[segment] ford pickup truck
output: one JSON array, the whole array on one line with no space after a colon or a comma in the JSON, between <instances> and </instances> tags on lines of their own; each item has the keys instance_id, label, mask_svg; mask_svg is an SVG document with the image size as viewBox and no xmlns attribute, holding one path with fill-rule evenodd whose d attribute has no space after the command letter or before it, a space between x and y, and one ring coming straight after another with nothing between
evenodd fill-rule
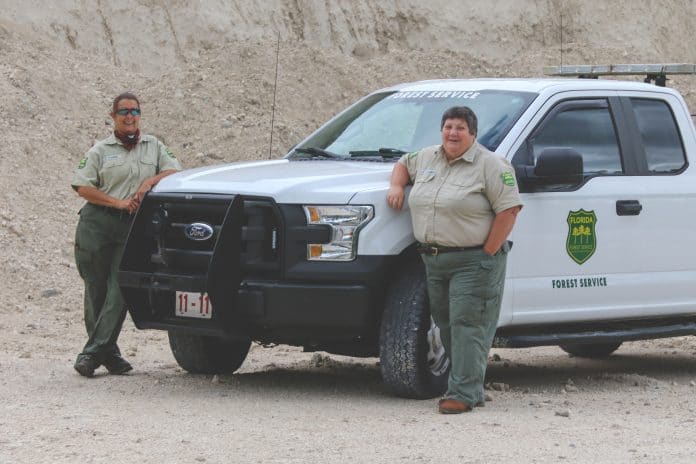
<instances>
[{"instance_id":1,"label":"ford pickup truck","mask_svg":"<svg viewBox=\"0 0 696 464\"><path fill-rule=\"evenodd\" d=\"M347 108L291 149L282 159L238 163L187 170L164 179L145 198L132 225L119 272L120 283L134 323L140 329L168 330L171 349L178 363L191 373L232 373L242 365L252 342L301 346L307 350L378 358L385 386L396 395L417 398L433 397L444 391L449 364L429 311L423 267L415 247L407 204L401 213L389 208L385 199L393 164L402 154L440 143L439 120L446 107L469 105L479 117L478 141L513 164L525 205L512 234L504 296L494 347L557 345L574 356L609 356L625 341L696 334L696 248L690 243L696 229L696 141L693 121L680 93L664 86L669 74L695 74L695 65L621 65L609 66L561 67L553 78L433 80L398 85L371 93ZM647 82L596 77L641 73Z\"/></svg>"}]
</instances>

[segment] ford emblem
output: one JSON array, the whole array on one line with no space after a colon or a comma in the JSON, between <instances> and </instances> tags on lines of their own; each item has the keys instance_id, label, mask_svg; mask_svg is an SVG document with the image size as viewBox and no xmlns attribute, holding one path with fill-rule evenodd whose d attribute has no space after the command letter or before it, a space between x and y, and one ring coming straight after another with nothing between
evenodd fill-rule
<instances>
[{"instance_id":1,"label":"ford emblem","mask_svg":"<svg viewBox=\"0 0 696 464\"><path fill-rule=\"evenodd\" d=\"M187 225L184 231L186 238L196 241L204 241L210 239L214 233L214 229L209 224L203 223L192 223Z\"/></svg>"}]
</instances>

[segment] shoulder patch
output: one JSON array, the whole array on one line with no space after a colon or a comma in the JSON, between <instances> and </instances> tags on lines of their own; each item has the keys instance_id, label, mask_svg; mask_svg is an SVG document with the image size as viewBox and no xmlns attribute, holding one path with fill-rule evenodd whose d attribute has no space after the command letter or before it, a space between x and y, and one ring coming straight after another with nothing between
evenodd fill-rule
<instances>
[{"instance_id":1,"label":"shoulder patch","mask_svg":"<svg viewBox=\"0 0 696 464\"><path fill-rule=\"evenodd\" d=\"M418 151L414 151L414 152L409 153L405 156L407 156L407 159L411 159L417 156L418 155Z\"/></svg>"},{"instance_id":2,"label":"shoulder patch","mask_svg":"<svg viewBox=\"0 0 696 464\"><path fill-rule=\"evenodd\" d=\"M505 171L501 173L501 177L503 184L507 186L514 187L516 184L515 180L515 176L509 171Z\"/></svg>"},{"instance_id":3,"label":"shoulder patch","mask_svg":"<svg viewBox=\"0 0 696 464\"><path fill-rule=\"evenodd\" d=\"M87 160L87 158L85 157L81 159L78 165L78 169L82 169L86 166Z\"/></svg>"},{"instance_id":4,"label":"shoulder patch","mask_svg":"<svg viewBox=\"0 0 696 464\"><path fill-rule=\"evenodd\" d=\"M164 146L165 153L171 158L174 159L176 159L176 157L170 149L166 146Z\"/></svg>"}]
</instances>

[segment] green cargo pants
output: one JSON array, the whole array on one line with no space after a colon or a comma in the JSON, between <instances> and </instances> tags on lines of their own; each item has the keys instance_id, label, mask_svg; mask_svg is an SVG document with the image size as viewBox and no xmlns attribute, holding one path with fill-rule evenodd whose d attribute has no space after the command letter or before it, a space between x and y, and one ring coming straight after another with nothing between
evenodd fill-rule
<instances>
[{"instance_id":1,"label":"green cargo pants","mask_svg":"<svg viewBox=\"0 0 696 464\"><path fill-rule=\"evenodd\" d=\"M488 354L496 331L503 291L508 247L507 243L495 256L491 256L478 249L451 252L434 255L422 255L426 270L431 314L440 331L442 342L451 362L451 368L448 381L448 387L445 397L459 400L472 406L484 401L483 388Z\"/></svg>"},{"instance_id":2,"label":"green cargo pants","mask_svg":"<svg viewBox=\"0 0 696 464\"><path fill-rule=\"evenodd\" d=\"M84 318L88 336L88 340L78 358L88 355L95 356L99 361L113 354L120 354L117 341L126 313L125 303L118 284L117 273L130 225L130 218L126 212L121 213L117 210L105 208L88 203L81 210L75 238L75 258L78 271L85 283L84 302Z\"/></svg>"}]
</instances>

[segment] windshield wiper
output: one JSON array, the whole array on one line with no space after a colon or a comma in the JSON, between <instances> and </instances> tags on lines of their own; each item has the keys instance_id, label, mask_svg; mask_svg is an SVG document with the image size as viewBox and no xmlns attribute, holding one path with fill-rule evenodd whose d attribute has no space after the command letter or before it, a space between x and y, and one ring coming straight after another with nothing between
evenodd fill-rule
<instances>
[{"instance_id":1,"label":"windshield wiper","mask_svg":"<svg viewBox=\"0 0 696 464\"><path fill-rule=\"evenodd\" d=\"M345 157L328 151L317 147L302 147L300 148L295 148L293 152L298 153L307 154L320 157L332 159L342 159Z\"/></svg>"},{"instance_id":2,"label":"windshield wiper","mask_svg":"<svg viewBox=\"0 0 696 464\"><path fill-rule=\"evenodd\" d=\"M370 150L350 151L349 154L354 157L380 156L384 158L391 158L400 156L408 152L398 149L392 148L380 148L377 150Z\"/></svg>"}]
</instances>

